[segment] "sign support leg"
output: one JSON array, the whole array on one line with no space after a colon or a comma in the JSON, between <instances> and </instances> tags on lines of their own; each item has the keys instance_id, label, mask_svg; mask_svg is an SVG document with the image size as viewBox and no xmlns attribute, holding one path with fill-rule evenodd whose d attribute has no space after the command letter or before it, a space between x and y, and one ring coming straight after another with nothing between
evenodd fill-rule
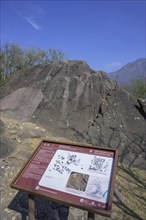
<instances>
[{"instance_id":1,"label":"sign support leg","mask_svg":"<svg viewBox=\"0 0 146 220\"><path fill-rule=\"evenodd\" d=\"M88 212L88 220L95 220L95 214L90 212Z\"/></svg>"},{"instance_id":2,"label":"sign support leg","mask_svg":"<svg viewBox=\"0 0 146 220\"><path fill-rule=\"evenodd\" d=\"M34 196L30 194L29 193L28 206L28 210L29 208L28 212L29 220L35 220L35 207Z\"/></svg>"}]
</instances>

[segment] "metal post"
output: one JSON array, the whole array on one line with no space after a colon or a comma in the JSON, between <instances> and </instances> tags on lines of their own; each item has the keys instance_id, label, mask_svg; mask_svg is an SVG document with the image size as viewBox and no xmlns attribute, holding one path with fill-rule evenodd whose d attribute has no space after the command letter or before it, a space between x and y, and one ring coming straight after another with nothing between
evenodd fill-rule
<instances>
[{"instance_id":1,"label":"metal post","mask_svg":"<svg viewBox=\"0 0 146 220\"><path fill-rule=\"evenodd\" d=\"M95 220L95 214L90 212L88 212L88 220Z\"/></svg>"},{"instance_id":2,"label":"metal post","mask_svg":"<svg viewBox=\"0 0 146 220\"><path fill-rule=\"evenodd\" d=\"M29 220L35 220L35 207L34 196L30 194L29 193L28 206L28 210L29 208L28 212Z\"/></svg>"}]
</instances>

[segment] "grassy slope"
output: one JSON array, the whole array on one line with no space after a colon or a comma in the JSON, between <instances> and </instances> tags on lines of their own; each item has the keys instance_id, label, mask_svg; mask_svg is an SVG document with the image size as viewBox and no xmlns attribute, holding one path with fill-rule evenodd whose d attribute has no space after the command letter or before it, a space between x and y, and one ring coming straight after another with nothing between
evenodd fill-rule
<instances>
[{"instance_id":1,"label":"grassy slope","mask_svg":"<svg viewBox=\"0 0 146 220\"><path fill-rule=\"evenodd\" d=\"M121 219L132 220L136 219L139 220L146 219L146 173L144 170L140 170L135 168L130 169L122 166L118 166L117 174L116 179L116 187L113 205L113 214L114 218L119 220Z\"/></svg>"}]
</instances>

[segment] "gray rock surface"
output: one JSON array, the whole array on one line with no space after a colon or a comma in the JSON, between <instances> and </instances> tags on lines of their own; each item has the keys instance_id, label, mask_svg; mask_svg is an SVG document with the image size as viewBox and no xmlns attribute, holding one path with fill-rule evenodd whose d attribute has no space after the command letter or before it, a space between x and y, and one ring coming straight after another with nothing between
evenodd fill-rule
<instances>
[{"instance_id":1,"label":"gray rock surface","mask_svg":"<svg viewBox=\"0 0 146 220\"><path fill-rule=\"evenodd\" d=\"M5 126L4 122L0 119L0 134L3 134L5 130Z\"/></svg>"},{"instance_id":2,"label":"gray rock surface","mask_svg":"<svg viewBox=\"0 0 146 220\"><path fill-rule=\"evenodd\" d=\"M47 65L42 65L36 66L18 75L8 81L1 89L1 116L17 119L24 121L29 121L37 123L41 125L46 129L55 134L55 136L60 136L75 141L88 143L105 147L117 148L119 152L119 162L130 165L145 169L145 145L146 141L145 134L146 127L145 120L145 113L143 107L138 101L133 99L127 92L121 89L111 80L101 72L94 72L84 61L63 61L65 62L54 63Z\"/></svg>"},{"instance_id":3,"label":"gray rock surface","mask_svg":"<svg viewBox=\"0 0 146 220\"><path fill-rule=\"evenodd\" d=\"M7 156L15 150L16 146L16 142L12 139L8 137L8 136L4 134L5 132L5 125L3 121L1 119L0 122L0 158L6 157ZM0 172L1 174L1 169Z\"/></svg>"},{"instance_id":4,"label":"gray rock surface","mask_svg":"<svg viewBox=\"0 0 146 220\"><path fill-rule=\"evenodd\" d=\"M16 146L16 142L13 140L7 137L8 136L1 135L0 138L0 158L8 156L9 154L15 150Z\"/></svg>"},{"instance_id":5,"label":"gray rock surface","mask_svg":"<svg viewBox=\"0 0 146 220\"><path fill-rule=\"evenodd\" d=\"M34 198L35 204L35 219L38 220L67 220L69 211L69 207L67 206L58 204L54 202L49 201L49 200L38 197L36 197ZM28 213L28 194L26 193L18 192L8 207L11 210L22 213L16 218L18 219L27 219Z\"/></svg>"}]
</instances>

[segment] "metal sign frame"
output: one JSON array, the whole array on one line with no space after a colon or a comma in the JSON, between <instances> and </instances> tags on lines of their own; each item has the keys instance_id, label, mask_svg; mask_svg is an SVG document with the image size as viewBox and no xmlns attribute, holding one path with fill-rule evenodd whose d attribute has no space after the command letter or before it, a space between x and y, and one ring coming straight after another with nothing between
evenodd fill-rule
<instances>
[{"instance_id":1,"label":"metal sign frame","mask_svg":"<svg viewBox=\"0 0 146 220\"><path fill-rule=\"evenodd\" d=\"M101 215L109 217L111 216L111 212L114 189L115 179L117 166L118 154L116 149L106 148L95 146L88 145L84 144L77 144L66 142L59 142L47 140L42 140L41 142L35 150L30 158L23 167L11 183L10 186L15 189L23 191L29 193L29 207L31 210L30 216L33 216L35 211L34 208L33 199L32 201L33 196L41 196L54 201L71 206L72 206L88 211L88 215L91 217L92 213ZM61 192L61 191L55 188L48 187L48 189L46 185L43 186L39 184L42 180L43 184L46 184L45 180L46 181L44 173L48 170L48 174L51 169L49 169L53 160L58 161L52 158L60 157L58 153L60 151L64 153L64 158L68 155L72 154L79 156L91 158L104 158L108 160L112 161L111 169L109 178L108 189L108 193L106 201L106 205L102 206L103 202L100 202L100 199L94 198L93 199L84 197L81 195L76 195L76 189L69 185L68 191ZM84 175L79 172L79 174L76 172L78 176L88 179L88 175ZM58 164L53 167L54 170L52 172L61 172L54 167L59 165ZM69 166L70 165L66 166L62 172L66 172ZM101 176L97 173L93 172L95 177L96 175L99 177ZM82 189L82 193L84 193L85 189ZM34 217L30 217L29 219L35 219ZM95 166L90 168L95 169ZM70 171L70 173L76 173L71 171ZM77 162L76 164L73 166L77 166ZM53 178L54 177L46 177L49 178ZM79 158L77 161L80 162ZM56 163L61 163L62 161ZM101 172L99 169L97 171ZM50 185L51 183L51 179L50 180ZM73 156L72 159L73 162Z\"/></svg>"}]
</instances>

